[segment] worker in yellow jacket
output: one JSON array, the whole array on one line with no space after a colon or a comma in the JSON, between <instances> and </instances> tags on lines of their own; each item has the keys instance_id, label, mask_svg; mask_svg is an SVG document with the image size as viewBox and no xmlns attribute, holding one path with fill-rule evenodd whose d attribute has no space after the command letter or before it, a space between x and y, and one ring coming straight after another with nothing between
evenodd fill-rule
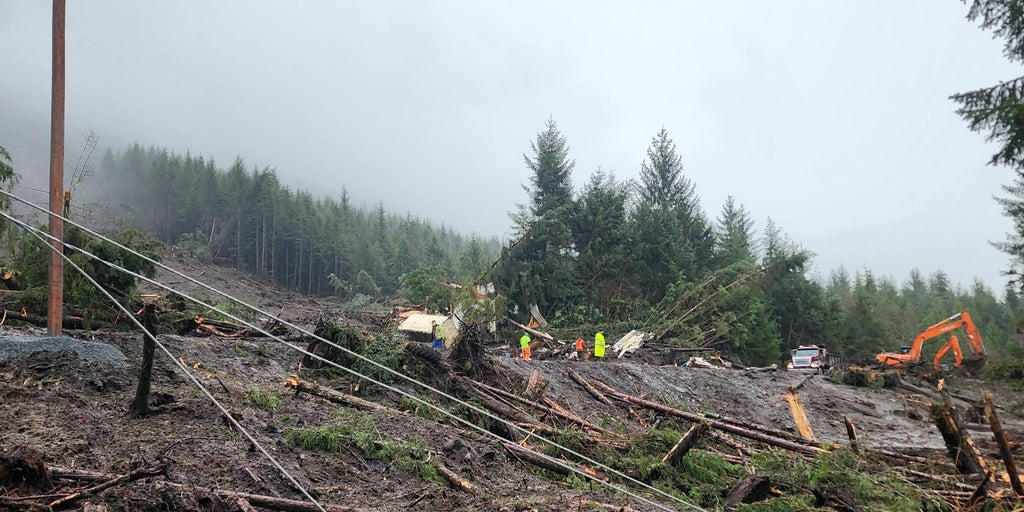
<instances>
[{"instance_id":1,"label":"worker in yellow jacket","mask_svg":"<svg viewBox=\"0 0 1024 512\"><path fill-rule=\"evenodd\" d=\"M525 331L523 335L520 339L520 343L522 354L522 358L525 360L530 360L531 353L530 344L531 340L528 334Z\"/></svg>"},{"instance_id":2,"label":"worker in yellow jacket","mask_svg":"<svg viewBox=\"0 0 1024 512\"><path fill-rule=\"evenodd\" d=\"M603 361L605 353L605 347L606 345L604 336L602 331L598 331L595 336L594 349L594 355L599 361Z\"/></svg>"}]
</instances>

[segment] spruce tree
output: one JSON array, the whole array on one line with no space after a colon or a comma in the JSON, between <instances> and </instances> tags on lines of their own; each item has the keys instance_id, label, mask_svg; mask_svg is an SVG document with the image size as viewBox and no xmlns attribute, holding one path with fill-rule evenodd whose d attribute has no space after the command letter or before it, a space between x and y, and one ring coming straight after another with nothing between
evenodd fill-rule
<instances>
[{"instance_id":1,"label":"spruce tree","mask_svg":"<svg viewBox=\"0 0 1024 512\"><path fill-rule=\"evenodd\" d=\"M1014 172L1013 184L1002 187L1007 197L997 198L1006 216L1012 220L1014 228L1007 236L1005 241L994 243L996 247L1011 256L1010 275L1019 275L1024 269L1024 75L996 85L957 94L950 97L961 106L956 112L966 120L972 131L986 133L986 140L999 143L999 149L990 159L989 164L1009 166ZM967 14L967 20L979 22L982 29L989 30L1005 41L1003 51L1005 57L1011 61L1024 62L1024 0L974 0ZM1019 278L1013 281L1024 284Z\"/></svg>"}]
</instances>

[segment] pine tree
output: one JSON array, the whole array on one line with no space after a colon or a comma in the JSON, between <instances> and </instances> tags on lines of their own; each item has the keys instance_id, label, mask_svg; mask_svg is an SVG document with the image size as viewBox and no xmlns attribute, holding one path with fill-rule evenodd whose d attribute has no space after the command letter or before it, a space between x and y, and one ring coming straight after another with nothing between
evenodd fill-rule
<instances>
[{"instance_id":1,"label":"pine tree","mask_svg":"<svg viewBox=\"0 0 1024 512\"><path fill-rule=\"evenodd\" d=\"M641 165L639 185L639 205L634 216L636 241L633 245L649 295L653 298L658 298L665 282L694 281L710 267L714 241L712 229L700 206L694 184L683 173L682 161L666 129L662 128L652 139L645 161Z\"/></svg>"},{"instance_id":2,"label":"pine tree","mask_svg":"<svg viewBox=\"0 0 1024 512\"><path fill-rule=\"evenodd\" d=\"M971 130L986 133L986 140L1000 143L1000 148L988 162L993 165L1005 165L1014 170L1014 183L1002 188L1009 196L997 199L1005 215L1013 221L1014 230L1007 235L1006 241L994 243L996 247L1011 256L1010 275L1019 275L1024 269L1024 75L993 86L953 95L952 99L961 106L956 112L967 121ZM982 29L993 31L994 35L1005 39L1003 54L1009 61L1024 62L1024 0L974 0L966 16L969 21L979 21ZM1020 278L1013 280L1020 285L1024 285Z\"/></svg>"},{"instance_id":3,"label":"pine tree","mask_svg":"<svg viewBox=\"0 0 1024 512\"><path fill-rule=\"evenodd\" d=\"M572 194L571 175L575 162L569 158L569 149L554 120L549 118L544 128L530 144L532 155L524 154L524 161L531 172L530 185L524 187L530 197L530 205L520 205L518 212L512 215L518 240L504 250L502 259L503 265L499 279L509 292L508 296L514 306L519 306L524 311L531 303L553 308L577 294L578 290L574 285L574 249L572 241L571 226L575 205Z\"/></svg>"},{"instance_id":4,"label":"pine tree","mask_svg":"<svg viewBox=\"0 0 1024 512\"><path fill-rule=\"evenodd\" d=\"M745 259L754 258L752 237L754 222L742 204L737 205L733 196L728 196L726 200L716 226L716 254L717 266L721 268Z\"/></svg>"}]
</instances>

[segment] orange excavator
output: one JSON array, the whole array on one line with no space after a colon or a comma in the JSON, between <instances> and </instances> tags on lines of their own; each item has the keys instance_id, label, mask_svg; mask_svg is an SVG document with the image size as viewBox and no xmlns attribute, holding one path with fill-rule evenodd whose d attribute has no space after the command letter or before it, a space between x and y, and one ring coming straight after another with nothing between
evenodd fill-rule
<instances>
[{"instance_id":1,"label":"orange excavator","mask_svg":"<svg viewBox=\"0 0 1024 512\"><path fill-rule=\"evenodd\" d=\"M954 352L956 367L964 369L971 374L975 376L984 365L987 359L987 354L981 336L973 322L969 313L965 311L945 319L925 329L916 336L912 345L902 347L898 353L885 352L877 354L876 359L883 367L907 367L920 365L923 345L926 341L958 329L963 329L973 353L970 358L965 360L957 337L953 334L949 341L939 349L933 361L933 365L937 374L941 371L941 360L950 350Z\"/></svg>"}]
</instances>

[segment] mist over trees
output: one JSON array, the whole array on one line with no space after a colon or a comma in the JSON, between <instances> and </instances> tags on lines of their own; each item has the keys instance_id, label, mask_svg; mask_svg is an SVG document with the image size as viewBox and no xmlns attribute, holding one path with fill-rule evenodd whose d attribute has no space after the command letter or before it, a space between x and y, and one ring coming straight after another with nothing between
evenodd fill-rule
<instances>
[{"instance_id":1,"label":"mist over trees","mask_svg":"<svg viewBox=\"0 0 1024 512\"><path fill-rule=\"evenodd\" d=\"M161 241L186 247L202 260L245 270L276 284L309 294L350 298L356 295L393 296L401 285L399 277L425 265L437 266L449 279L470 280L492 263L498 246L496 239L467 238L443 226L435 227L423 219L389 213L381 204L371 211L353 207L344 187L336 197L316 197L310 192L293 190L281 183L273 168L248 165L239 157L226 169L219 168L212 160L136 144L119 153L107 149L97 170L97 180L105 183L106 203L117 207L117 212Z\"/></svg>"}]
</instances>

